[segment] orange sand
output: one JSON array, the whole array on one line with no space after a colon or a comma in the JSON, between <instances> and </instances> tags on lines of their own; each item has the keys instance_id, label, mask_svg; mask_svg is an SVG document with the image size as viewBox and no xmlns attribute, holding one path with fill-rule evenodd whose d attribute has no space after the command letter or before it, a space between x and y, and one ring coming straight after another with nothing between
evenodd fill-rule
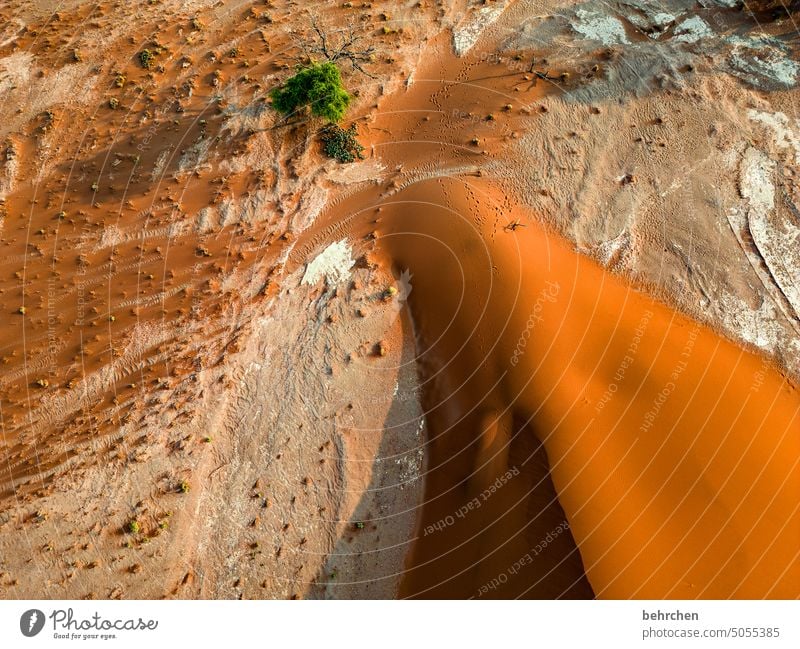
<instances>
[{"instance_id":1,"label":"orange sand","mask_svg":"<svg viewBox=\"0 0 800 649\"><path fill-rule=\"evenodd\" d=\"M428 390L432 464L421 535L404 594L456 594L440 581L454 575L435 569L450 533L460 542L469 536L456 526L425 537L424 527L453 512L511 467L544 462L528 437L533 433L542 441L551 465L553 483L582 556L587 576L597 596L655 598L797 597L800 580L800 471L800 398L768 363L636 292L534 225L508 232L501 226L524 215L509 209L488 182L448 179L420 183L384 206L379 225L383 249L398 266L410 268L415 279L411 302L421 344L421 362ZM477 546L461 595L479 594L482 586L510 567L559 524L560 512L541 467L524 471L531 476L475 512L486 519L468 529L471 535L498 518L473 544ZM564 542L526 571L518 571L496 595L576 596L587 593ZM499 520L518 496L526 500L527 519L515 510ZM443 445L453 457L442 457Z\"/></svg>"},{"instance_id":2,"label":"orange sand","mask_svg":"<svg viewBox=\"0 0 800 649\"><path fill-rule=\"evenodd\" d=\"M410 306L417 334L428 427L426 498L402 595L429 597L796 597L800 595L800 430L798 393L765 361L640 294L574 252L480 175L516 131L535 128L535 101L552 88L513 68L450 55L449 33L427 46L412 83L382 100L378 114L361 125L361 133L388 176L365 192L338 196L335 206L294 250L294 266L340 231L372 239L386 262L413 273ZM47 411L32 417L41 390L29 381L40 374L53 386L64 386L111 363L122 351L111 346L112 332L151 322L169 330L219 315L232 298L218 280L229 266L280 259L290 237L273 232L261 239L237 227L204 238L191 231L173 238L166 229L180 215L266 182L245 172L231 179L218 170L165 187L138 169L155 169L161 148L155 144L181 131L189 142L206 130L196 118L208 119L207 138L221 132L220 111L200 112L215 90L202 78L196 92L183 91L185 125L178 129L172 115L126 139L99 153L88 152L117 133L126 111L108 112L90 132L78 165L64 164L48 182L22 190L7 202L5 254L9 272L0 304L7 314L4 421L9 447L5 488L65 460L66 449L114 428L129 415L109 406L158 384L157 376L188 376L200 352L153 340L152 362L123 369L135 377L104 384L87 410L63 426L50 426ZM166 80L160 94L141 99L132 90L149 75L133 64L124 69L130 90L109 89L137 110L165 105L174 96ZM63 138L82 142L83 121L54 115ZM112 223L131 236L114 245L97 244ZM53 362L28 367L28 356L53 344ZM48 331L49 290L59 295L59 321ZM18 145L21 159L35 161L23 142ZM228 60L222 70L232 76L239 64ZM48 457L32 457L31 449L48 449ZM120 165L113 182L106 163ZM12 277L10 267L24 261L24 269ZM230 141L231 151L247 142Z\"/></svg>"},{"instance_id":3,"label":"orange sand","mask_svg":"<svg viewBox=\"0 0 800 649\"><path fill-rule=\"evenodd\" d=\"M449 57L447 41L439 39L411 85L387 99L368 131L385 167L436 169L439 177L385 181L341 201L320 221L311 243L296 249L298 261L320 242L343 233L375 241L387 263L412 272L411 309L416 330L428 428L426 497L402 595L428 597L783 598L800 596L800 426L798 393L767 361L646 297L571 249L470 166L477 161L468 136L478 135L483 156L495 156L520 119L509 115L503 131L479 117L512 97L532 105L549 88L528 83L489 64Z\"/></svg>"}]
</instances>

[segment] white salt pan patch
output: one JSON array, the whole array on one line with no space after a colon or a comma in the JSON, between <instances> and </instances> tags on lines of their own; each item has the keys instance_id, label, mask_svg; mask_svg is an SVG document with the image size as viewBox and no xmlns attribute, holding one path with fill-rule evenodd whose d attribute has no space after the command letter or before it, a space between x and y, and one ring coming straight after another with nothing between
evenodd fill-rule
<instances>
[{"instance_id":1,"label":"white salt pan patch","mask_svg":"<svg viewBox=\"0 0 800 649\"><path fill-rule=\"evenodd\" d=\"M742 196L750 201L750 214L765 215L774 208L775 191L772 179L774 175L776 166L774 162L761 152L751 147L745 153L743 161L740 180Z\"/></svg>"},{"instance_id":2,"label":"white salt pan patch","mask_svg":"<svg viewBox=\"0 0 800 649\"><path fill-rule=\"evenodd\" d=\"M475 44L484 30L496 21L505 9L505 3L498 3L500 4L485 7L470 16L464 20L454 29L453 36L453 44L455 51L458 56L462 56L470 50Z\"/></svg>"},{"instance_id":3,"label":"white salt pan patch","mask_svg":"<svg viewBox=\"0 0 800 649\"><path fill-rule=\"evenodd\" d=\"M800 64L790 59L777 41L767 37L744 38L737 36L731 36L726 40L734 47L729 61L746 81L758 87L762 85L759 80L764 79L789 87L795 85L800 71Z\"/></svg>"},{"instance_id":4,"label":"white salt pan patch","mask_svg":"<svg viewBox=\"0 0 800 649\"><path fill-rule=\"evenodd\" d=\"M652 18L652 25L657 28L657 30L648 34L649 37L656 40L664 31L667 26L676 20L678 16L670 13L661 12L653 15Z\"/></svg>"},{"instance_id":5,"label":"white salt pan patch","mask_svg":"<svg viewBox=\"0 0 800 649\"><path fill-rule=\"evenodd\" d=\"M800 229L788 218L780 214L772 215L756 215L750 214L749 225L753 239L766 263L775 282L780 288L794 312L795 318L800 316L800 286L797 282L798 270L800 270L800 249L798 245L800 241Z\"/></svg>"},{"instance_id":6,"label":"white salt pan patch","mask_svg":"<svg viewBox=\"0 0 800 649\"><path fill-rule=\"evenodd\" d=\"M303 277L300 283L312 285L324 277L330 284L337 284L349 278L351 269L355 263L351 249L346 240L342 240L331 244L316 257L307 267Z\"/></svg>"},{"instance_id":7,"label":"white salt pan patch","mask_svg":"<svg viewBox=\"0 0 800 649\"><path fill-rule=\"evenodd\" d=\"M658 39L668 26L675 22L678 17L684 13L681 0L677 3L664 0L627 0L620 4L619 10L630 23L644 32L652 39Z\"/></svg>"},{"instance_id":8,"label":"white salt pan patch","mask_svg":"<svg viewBox=\"0 0 800 649\"><path fill-rule=\"evenodd\" d=\"M675 20L677 16L673 14L664 12L660 12L653 15L653 21L655 25L659 26L663 26Z\"/></svg>"},{"instance_id":9,"label":"white salt pan patch","mask_svg":"<svg viewBox=\"0 0 800 649\"><path fill-rule=\"evenodd\" d=\"M744 155L740 180L742 195L750 201L750 208L748 212L748 226L754 242L769 270L772 278L788 301L796 318L800 313L800 287L796 280L800 263L800 249L797 244L800 240L800 229L789 215L779 211L773 214L775 203L775 190L773 179L777 164L757 149L749 148Z\"/></svg>"},{"instance_id":10,"label":"white salt pan patch","mask_svg":"<svg viewBox=\"0 0 800 649\"><path fill-rule=\"evenodd\" d=\"M769 273L755 256L748 252L741 235L749 229L747 210L737 206L727 211L726 215L733 231L743 250L754 272L773 299L763 299L758 308L754 309L739 296L729 292L722 287L715 300L710 302L708 306L716 313L715 317L730 331L744 340L763 349L775 353L783 342L779 317L787 315L779 301L779 297L773 295L773 282Z\"/></svg>"},{"instance_id":11,"label":"white salt pan patch","mask_svg":"<svg viewBox=\"0 0 800 649\"><path fill-rule=\"evenodd\" d=\"M750 120L759 123L763 125L772 132L774 144L781 148L790 148L794 150L796 164L800 164L800 139L794 129L800 127L800 120L794 120L794 124L783 112L777 112L772 114L751 109L748 114Z\"/></svg>"},{"instance_id":12,"label":"white salt pan patch","mask_svg":"<svg viewBox=\"0 0 800 649\"><path fill-rule=\"evenodd\" d=\"M574 30L589 39L599 41L605 45L622 44L630 44L622 22L614 17L590 10L579 9L575 11L577 21L571 25Z\"/></svg>"},{"instance_id":13,"label":"white salt pan patch","mask_svg":"<svg viewBox=\"0 0 800 649\"><path fill-rule=\"evenodd\" d=\"M694 43L702 39L713 35L713 31L707 23L696 15L684 21L675 28L675 37L672 39L677 42Z\"/></svg>"}]
</instances>

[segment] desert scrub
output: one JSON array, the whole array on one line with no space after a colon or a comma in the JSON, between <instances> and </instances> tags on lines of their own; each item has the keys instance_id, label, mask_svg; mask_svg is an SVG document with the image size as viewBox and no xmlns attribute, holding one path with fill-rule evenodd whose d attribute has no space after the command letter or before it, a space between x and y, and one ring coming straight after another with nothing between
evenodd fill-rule
<instances>
[{"instance_id":1,"label":"desert scrub","mask_svg":"<svg viewBox=\"0 0 800 649\"><path fill-rule=\"evenodd\" d=\"M148 49L143 49L139 54L139 61L143 68L150 70L155 62L155 58L156 54L152 50Z\"/></svg>"},{"instance_id":2,"label":"desert scrub","mask_svg":"<svg viewBox=\"0 0 800 649\"><path fill-rule=\"evenodd\" d=\"M321 133L321 137L326 155L340 162L345 163L353 162L356 158L360 159L364 159L363 153L364 147L356 140L357 132L356 125L352 124L346 130L335 124L331 124L324 128Z\"/></svg>"},{"instance_id":3,"label":"desert scrub","mask_svg":"<svg viewBox=\"0 0 800 649\"><path fill-rule=\"evenodd\" d=\"M335 123L341 120L350 102L350 96L343 86L340 72L336 64L329 62L311 64L300 68L296 74L288 79L283 85L269 92L273 107L278 111L287 115L310 108L311 114Z\"/></svg>"},{"instance_id":4,"label":"desert scrub","mask_svg":"<svg viewBox=\"0 0 800 649\"><path fill-rule=\"evenodd\" d=\"M131 534L138 534L141 530L140 523L135 519L133 519L127 523L125 527L126 531Z\"/></svg>"},{"instance_id":5,"label":"desert scrub","mask_svg":"<svg viewBox=\"0 0 800 649\"><path fill-rule=\"evenodd\" d=\"M178 491L181 493L187 493L190 491L190 487L189 483L185 480L183 480L179 483L178 487Z\"/></svg>"}]
</instances>

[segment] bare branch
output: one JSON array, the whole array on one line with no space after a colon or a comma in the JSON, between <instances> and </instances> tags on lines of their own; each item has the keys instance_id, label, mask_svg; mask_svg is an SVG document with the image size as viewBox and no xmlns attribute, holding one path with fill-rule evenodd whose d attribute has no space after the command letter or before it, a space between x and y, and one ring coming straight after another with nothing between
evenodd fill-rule
<instances>
[{"instance_id":1,"label":"bare branch","mask_svg":"<svg viewBox=\"0 0 800 649\"><path fill-rule=\"evenodd\" d=\"M349 61L353 69L371 78L376 78L362 67L373 61L376 50L373 45L361 46L362 36L350 24L347 30L328 31L320 22L317 16L312 13L309 20L310 29L293 38L294 44L301 54L291 57L299 63L305 63L316 56L332 62Z\"/></svg>"},{"instance_id":2,"label":"bare branch","mask_svg":"<svg viewBox=\"0 0 800 649\"><path fill-rule=\"evenodd\" d=\"M322 53L326 58L330 59L330 54L328 49L327 36L324 30L318 24L316 16L312 13L311 19L311 23L312 27L317 35L319 39L320 47Z\"/></svg>"}]
</instances>

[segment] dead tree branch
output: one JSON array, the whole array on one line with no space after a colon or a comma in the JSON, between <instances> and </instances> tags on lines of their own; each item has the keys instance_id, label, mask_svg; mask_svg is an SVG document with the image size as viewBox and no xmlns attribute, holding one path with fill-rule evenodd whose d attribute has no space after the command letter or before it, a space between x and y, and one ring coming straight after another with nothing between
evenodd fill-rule
<instances>
[{"instance_id":1,"label":"dead tree branch","mask_svg":"<svg viewBox=\"0 0 800 649\"><path fill-rule=\"evenodd\" d=\"M298 34L293 37L294 43L301 55L293 57L301 63L306 63L310 60L319 58L336 63L343 61L348 61L353 69L371 78L376 78L362 67L369 63L373 62L376 50L374 46L363 44L363 34L359 34L351 24L348 28L331 32L321 25L317 16L312 14L310 18L310 29Z\"/></svg>"}]
</instances>

